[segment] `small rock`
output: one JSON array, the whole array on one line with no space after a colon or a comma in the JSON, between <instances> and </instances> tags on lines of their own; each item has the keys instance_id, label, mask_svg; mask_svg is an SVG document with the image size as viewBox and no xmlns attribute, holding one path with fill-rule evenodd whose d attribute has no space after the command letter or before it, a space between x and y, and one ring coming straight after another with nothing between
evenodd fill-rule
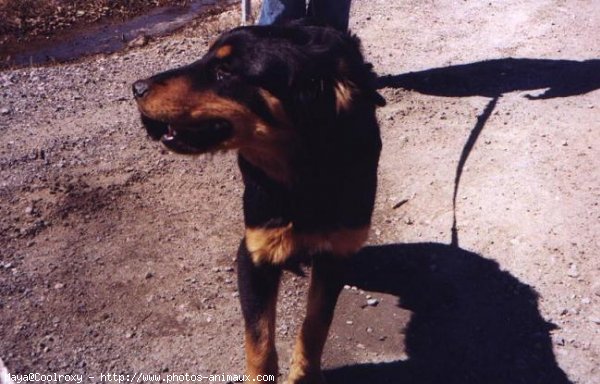
<instances>
[{"instance_id":1,"label":"small rock","mask_svg":"<svg viewBox=\"0 0 600 384\"><path fill-rule=\"evenodd\" d=\"M568 276L571 277L575 278L579 276L579 275L576 264L571 264L571 265L568 272L567 273Z\"/></svg>"},{"instance_id":2,"label":"small rock","mask_svg":"<svg viewBox=\"0 0 600 384\"><path fill-rule=\"evenodd\" d=\"M367 300L367 305L369 306L373 306L373 307L378 305L379 301L376 299L372 298Z\"/></svg>"},{"instance_id":3,"label":"small rock","mask_svg":"<svg viewBox=\"0 0 600 384\"><path fill-rule=\"evenodd\" d=\"M25 208L25 213L28 214L32 214L34 210L33 206L29 206Z\"/></svg>"},{"instance_id":4,"label":"small rock","mask_svg":"<svg viewBox=\"0 0 600 384\"><path fill-rule=\"evenodd\" d=\"M141 35L130 41L127 45L130 48L137 48L142 47L148 44L149 40L148 36L144 35Z\"/></svg>"},{"instance_id":5,"label":"small rock","mask_svg":"<svg viewBox=\"0 0 600 384\"><path fill-rule=\"evenodd\" d=\"M346 323L348 325L352 325L353 323L353 321L351 320L347 320Z\"/></svg>"},{"instance_id":6,"label":"small rock","mask_svg":"<svg viewBox=\"0 0 600 384\"><path fill-rule=\"evenodd\" d=\"M569 312L571 315L575 315L575 316L579 315L580 311L580 309L578 308L571 308L569 311Z\"/></svg>"},{"instance_id":7,"label":"small rock","mask_svg":"<svg viewBox=\"0 0 600 384\"><path fill-rule=\"evenodd\" d=\"M57 283L54 285L54 289L58 289L56 290L64 288L65 285L62 283Z\"/></svg>"},{"instance_id":8,"label":"small rock","mask_svg":"<svg viewBox=\"0 0 600 384\"><path fill-rule=\"evenodd\" d=\"M9 108L1 108L0 110L0 114L4 116L8 115L11 112Z\"/></svg>"},{"instance_id":9,"label":"small rock","mask_svg":"<svg viewBox=\"0 0 600 384\"><path fill-rule=\"evenodd\" d=\"M364 349L366 348L364 344L359 343L355 346L358 346L356 347L360 349Z\"/></svg>"},{"instance_id":10,"label":"small rock","mask_svg":"<svg viewBox=\"0 0 600 384\"><path fill-rule=\"evenodd\" d=\"M149 279L153 277L154 275L154 273L150 271L148 271L145 275L145 279Z\"/></svg>"},{"instance_id":11,"label":"small rock","mask_svg":"<svg viewBox=\"0 0 600 384\"><path fill-rule=\"evenodd\" d=\"M595 316L592 316L588 317L589 320L594 323L598 325L600 325L600 317Z\"/></svg>"},{"instance_id":12,"label":"small rock","mask_svg":"<svg viewBox=\"0 0 600 384\"><path fill-rule=\"evenodd\" d=\"M397 209L401 207L403 205L408 202L408 199L403 199L392 206L392 209Z\"/></svg>"}]
</instances>

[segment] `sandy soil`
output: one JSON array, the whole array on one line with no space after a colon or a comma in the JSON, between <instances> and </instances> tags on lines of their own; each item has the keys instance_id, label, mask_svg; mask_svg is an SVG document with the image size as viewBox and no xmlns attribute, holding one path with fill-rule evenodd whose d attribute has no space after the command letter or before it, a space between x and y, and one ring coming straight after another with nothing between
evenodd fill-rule
<instances>
[{"instance_id":1,"label":"sandy soil","mask_svg":"<svg viewBox=\"0 0 600 384\"><path fill-rule=\"evenodd\" d=\"M486 2L355 0L350 25L363 41L365 53L377 69L388 105L379 111L384 142L378 199L369 247L352 260L354 272L341 296L324 359L330 383L590 384L600 382L600 170L600 46L600 7L595 1L513 0ZM146 139L129 93L132 80L199 58L215 34L239 20L237 12L228 12L140 48L112 55L89 58L74 64L0 72L0 355L12 374L37 373L84 374L86 383L101 383L100 374L182 374L243 373L242 325L236 290L234 254L243 229L240 200L242 188L233 154L193 159L172 155ZM306 279L287 275L281 291L277 331L282 371L285 375L293 339L302 315ZM454 215L457 231L452 238Z\"/></svg>"}]
</instances>

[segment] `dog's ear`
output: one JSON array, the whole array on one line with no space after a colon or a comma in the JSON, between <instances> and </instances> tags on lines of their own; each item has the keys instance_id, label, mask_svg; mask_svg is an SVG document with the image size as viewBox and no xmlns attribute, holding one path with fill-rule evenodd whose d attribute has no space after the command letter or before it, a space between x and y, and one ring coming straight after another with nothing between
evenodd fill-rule
<instances>
[{"instance_id":1,"label":"dog's ear","mask_svg":"<svg viewBox=\"0 0 600 384\"><path fill-rule=\"evenodd\" d=\"M334 88L336 111L339 115L342 111L347 111L351 109L353 103L353 99L357 96L358 90L356 86L353 82L346 78L342 78L340 79L336 79L333 86Z\"/></svg>"},{"instance_id":2,"label":"dog's ear","mask_svg":"<svg viewBox=\"0 0 600 384\"><path fill-rule=\"evenodd\" d=\"M300 79L295 79L293 88L295 88L296 100L301 105L309 105L311 110L315 110L315 103L318 111L323 109L334 108L336 113L338 114L352 110L354 103L360 99L365 100L377 106L384 106L386 103L385 99L377 92L374 82L371 78L370 64L361 64L361 69L350 69L341 59L337 64L333 64L336 68L325 74L318 70L308 78Z\"/></svg>"},{"instance_id":3,"label":"dog's ear","mask_svg":"<svg viewBox=\"0 0 600 384\"><path fill-rule=\"evenodd\" d=\"M295 97L300 106L310 106L310 111L319 110L325 113L342 113L352 111L355 103L371 103L377 106L385 105L385 99L377 92L375 83L376 77L372 69L372 65L364 62L360 47L360 41L356 36L348 34L341 34L333 29L325 28L305 28L307 43L302 45L304 57L311 58L308 62L303 60L301 65L297 67L292 80Z\"/></svg>"}]
</instances>

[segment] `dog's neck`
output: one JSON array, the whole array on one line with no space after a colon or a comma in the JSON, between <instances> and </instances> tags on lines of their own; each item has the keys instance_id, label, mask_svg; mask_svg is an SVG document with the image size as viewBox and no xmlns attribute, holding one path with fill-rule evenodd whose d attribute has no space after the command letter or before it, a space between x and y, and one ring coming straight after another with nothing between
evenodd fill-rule
<instances>
[{"instance_id":1,"label":"dog's neck","mask_svg":"<svg viewBox=\"0 0 600 384\"><path fill-rule=\"evenodd\" d=\"M283 147L274 146L270 148L247 147L239 149L239 154L243 157L250 163L261 170L270 178L284 185L289 186L292 184L293 171L292 168L292 154Z\"/></svg>"}]
</instances>

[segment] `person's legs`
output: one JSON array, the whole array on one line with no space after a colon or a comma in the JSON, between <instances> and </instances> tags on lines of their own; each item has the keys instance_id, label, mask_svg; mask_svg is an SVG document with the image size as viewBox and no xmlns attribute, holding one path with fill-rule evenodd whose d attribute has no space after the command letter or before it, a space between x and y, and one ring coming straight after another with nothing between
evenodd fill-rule
<instances>
[{"instance_id":1,"label":"person's legs","mask_svg":"<svg viewBox=\"0 0 600 384\"><path fill-rule=\"evenodd\" d=\"M308 9L308 16L318 21L342 31L344 31L348 29L350 7L351 5L351 0L311 0Z\"/></svg>"},{"instance_id":2,"label":"person's legs","mask_svg":"<svg viewBox=\"0 0 600 384\"><path fill-rule=\"evenodd\" d=\"M258 22L259 25L268 25L283 21L287 21L302 18L306 16L306 5L305 0L263 0L262 7Z\"/></svg>"}]
</instances>

